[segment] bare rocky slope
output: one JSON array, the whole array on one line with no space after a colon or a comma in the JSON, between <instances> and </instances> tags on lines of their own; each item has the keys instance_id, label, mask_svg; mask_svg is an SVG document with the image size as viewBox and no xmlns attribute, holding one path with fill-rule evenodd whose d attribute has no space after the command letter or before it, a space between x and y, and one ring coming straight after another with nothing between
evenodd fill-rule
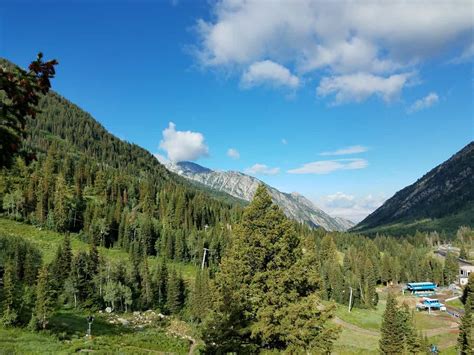
<instances>
[{"instance_id":1,"label":"bare rocky slope","mask_svg":"<svg viewBox=\"0 0 474 355\"><path fill-rule=\"evenodd\" d=\"M186 178L204 185L214 190L224 192L242 200L249 201L251 200L258 186L264 182L256 178L236 171L214 171L191 162L180 162L178 163L170 163L166 165L168 169ZM343 231L348 229L355 225L351 221L338 217L332 217L317 207L310 201L303 196L297 193L284 193L270 186L266 185L274 201L283 211L288 217L301 223L304 223L314 228L321 227L329 231Z\"/></svg>"}]
</instances>

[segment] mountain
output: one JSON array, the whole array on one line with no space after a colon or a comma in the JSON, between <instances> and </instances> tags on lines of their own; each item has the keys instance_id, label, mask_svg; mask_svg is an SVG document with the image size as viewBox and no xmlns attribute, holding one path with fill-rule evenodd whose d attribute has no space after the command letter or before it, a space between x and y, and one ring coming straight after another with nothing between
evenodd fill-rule
<instances>
[{"instance_id":1,"label":"mountain","mask_svg":"<svg viewBox=\"0 0 474 355\"><path fill-rule=\"evenodd\" d=\"M399 191L379 208L358 224L353 231L395 231L406 232L416 230L443 230L452 232L462 225L474 226L474 142L471 142L448 160L434 168L413 184Z\"/></svg>"},{"instance_id":2,"label":"mountain","mask_svg":"<svg viewBox=\"0 0 474 355\"><path fill-rule=\"evenodd\" d=\"M247 201L251 200L258 186L264 182L256 178L236 171L214 171L191 162L179 162L177 163L169 163L165 166L170 170L190 180L197 182L214 190L227 193L237 198ZM354 225L352 222L341 218L333 218L318 208L310 201L300 194L294 193L289 194L281 192L273 187L266 185L275 203L279 205L287 216L299 222L304 223L312 227L322 227L327 230L332 231L342 231L346 230Z\"/></svg>"}]
</instances>

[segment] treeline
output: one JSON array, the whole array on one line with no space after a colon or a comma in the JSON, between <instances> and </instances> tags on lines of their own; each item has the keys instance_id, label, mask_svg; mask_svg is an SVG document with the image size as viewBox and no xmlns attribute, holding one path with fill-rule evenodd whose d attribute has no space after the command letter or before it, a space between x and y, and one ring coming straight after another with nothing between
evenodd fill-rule
<instances>
[{"instance_id":1,"label":"treeline","mask_svg":"<svg viewBox=\"0 0 474 355\"><path fill-rule=\"evenodd\" d=\"M316 237L320 266L321 279L323 287L322 292L323 298L327 300L333 300L339 303L348 304L352 288L352 305L361 308L374 308L379 300L375 290L377 285L382 285L421 281L431 281L441 286L447 286L458 280L458 266L457 255L453 252L448 253L443 263L433 252L433 247L442 241L437 233L419 233L403 239L384 236L378 236L371 238L345 233L330 233ZM463 227L459 229L465 240L472 232L469 228Z\"/></svg>"},{"instance_id":2,"label":"treeline","mask_svg":"<svg viewBox=\"0 0 474 355\"><path fill-rule=\"evenodd\" d=\"M93 236L97 238L98 244L107 247L116 246L128 251L162 256L172 260L197 262L202 256L203 248L213 249L209 261L217 266L232 226L241 216L241 207L212 197L172 175L149 153L137 146L119 140L110 134L87 114L56 94L47 94L40 102L41 113L29 123L29 135L25 145L36 152L37 160L27 164L23 158L17 156L11 169L3 169L0 173L0 199L4 214L12 218L62 232L82 233L86 241Z\"/></svg>"}]
</instances>

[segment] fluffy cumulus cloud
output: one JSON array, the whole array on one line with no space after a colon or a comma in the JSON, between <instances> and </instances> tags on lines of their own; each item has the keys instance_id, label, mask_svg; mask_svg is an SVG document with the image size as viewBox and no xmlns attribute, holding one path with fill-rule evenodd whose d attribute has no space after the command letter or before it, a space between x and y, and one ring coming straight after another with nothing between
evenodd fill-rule
<instances>
[{"instance_id":1,"label":"fluffy cumulus cloud","mask_svg":"<svg viewBox=\"0 0 474 355\"><path fill-rule=\"evenodd\" d=\"M434 1L357 1L343 0L330 2L317 0L275 1L269 7L268 2L259 0L220 0L212 4L210 19L197 21L198 42L195 53L201 65L214 68L223 68L242 76L242 83L251 86L266 84L295 88L300 86L304 77L323 77L317 89L320 96L334 95L336 102L362 101L375 94L387 101L396 98L407 84L411 72L425 62L452 50L459 52L459 58L470 57L474 19L472 12L472 0ZM361 85L361 81L367 81L367 85Z\"/></svg>"},{"instance_id":2,"label":"fluffy cumulus cloud","mask_svg":"<svg viewBox=\"0 0 474 355\"><path fill-rule=\"evenodd\" d=\"M432 92L426 96L418 100L417 100L409 107L408 112L411 113L426 109L434 105L439 101L439 97L436 93Z\"/></svg>"},{"instance_id":3,"label":"fluffy cumulus cloud","mask_svg":"<svg viewBox=\"0 0 474 355\"><path fill-rule=\"evenodd\" d=\"M162 131L163 138L160 142L159 146L162 150L166 151L168 159L174 162L185 161L193 161L208 155L208 148L205 142L204 136L200 132L184 131L176 131L176 125L172 122L170 122L168 127Z\"/></svg>"},{"instance_id":4,"label":"fluffy cumulus cloud","mask_svg":"<svg viewBox=\"0 0 474 355\"><path fill-rule=\"evenodd\" d=\"M259 85L282 86L292 88L297 88L299 84L299 78L292 74L288 69L281 65L272 61L266 60L264 61L256 62L250 65L248 69L243 73L241 81L243 87L251 87Z\"/></svg>"},{"instance_id":5,"label":"fluffy cumulus cloud","mask_svg":"<svg viewBox=\"0 0 474 355\"><path fill-rule=\"evenodd\" d=\"M234 148L229 148L227 151L227 156L231 158L236 160L240 158L240 153Z\"/></svg>"},{"instance_id":6,"label":"fluffy cumulus cloud","mask_svg":"<svg viewBox=\"0 0 474 355\"><path fill-rule=\"evenodd\" d=\"M264 164L255 163L252 167L245 169L245 173L252 175L275 175L279 173L280 169L281 168L275 167L270 167Z\"/></svg>"},{"instance_id":7,"label":"fluffy cumulus cloud","mask_svg":"<svg viewBox=\"0 0 474 355\"><path fill-rule=\"evenodd\" d=\"M316 90L318 96L324 97L330 95L334 95L334 100L333 104L340 104L350 102L360 102L365 100L372 95L380 96L384 101L389 102L399 97L401 91L408 81L413 75L412 73L394 74L385 78L381 76L365 73L355 73L357 74L341 75L323 78Z\"/></svg>"},{"instance_id":8,"label":"fluffy cumulus cloud","mask_svg":"<svg viewBox=\"0 0 474 355\"><path fill-rule=\"evenodd\" d=\"M307 163L300 167L286 171L291 174L328 174L336 171L343 170L353 170L366 168L368 164L367 160L357 158L359 159L344 159L330 160L318 161Z\"/></svg>"},{"instance_id":9,"label":"fluffy cumulus cloud","mask_svg":"<svg viewBox=\"0 0 474 355\"><path fill-rule=\"evenodd\" d=\"M325 156L329 156L348 155L362 153L368 151L368 148L364 146L360 145L354 145L356 146L351 146L335 150L336 151L331 151L320 153L320 155Z\"/></svg>"},{"instance_id":10,"label":"fluffy cumulus cloud","mask_svg":"<svg viewBox=\"0 0 474 355\"><path fill-rule=\"evenodd\" d=\"M359 222L383 204L386 199L384 196L376 196L372 195L362 196L356 196L337 191L336 193L321 197L316 200L315 203L331 215L346 218L354 222Z\"/></svg>"}]
</instances>

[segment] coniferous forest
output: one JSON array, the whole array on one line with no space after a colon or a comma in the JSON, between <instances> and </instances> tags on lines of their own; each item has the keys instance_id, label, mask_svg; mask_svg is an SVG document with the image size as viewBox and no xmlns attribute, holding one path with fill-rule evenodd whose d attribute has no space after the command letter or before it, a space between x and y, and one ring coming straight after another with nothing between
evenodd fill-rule
<instances>
[{"instance_id":1,"label":"coniferous forest","mask_svg":"<svg viewBox=\"0 0 474 355\"><path fill-rule=\"evenodd\" d=\"M466 260L473 241L473 233L469 227L460 227L455 237L434 231L395 237L387 235L364 236L357 234L312 229L289 220L273 202L264 185L260 186L250 204L190 183L165 169L152 154L138 146L116 138L88 114L55 92L40 94L37 116L27 119L22 149L29 154L13 154L11 162L0 171L0 202L3 225L27 226L59 236L53 250L48 253L27 233L0 231L0 323L6 329L21 329L40 334L55 334L55 317L64 310L79 314L104 314L107 308L115 314L123 315L153 310L168 320L177 320L191 327L195 338L200 338L200 351L206 353L257 353L265 351L296 353L331 353L341 335L340 310L348 307L355 312L378 312L382 296L386 311L381 326L379 348L382 353L423 353L429 345L425 335L416 328L414 316L405 303L399 305L393 293L385 290L416 280L431 281L440 286L449 286L458 279L458 255L449 251L443 260L432 252L439 245L449 241L462 248ZM472 348L471 294L462 299L466 306L458 342L464 354ZM56 335L60 341L69 339L67 335ZM111 257L113 251L121 257Z\"/></svg>"}]
</instances>

